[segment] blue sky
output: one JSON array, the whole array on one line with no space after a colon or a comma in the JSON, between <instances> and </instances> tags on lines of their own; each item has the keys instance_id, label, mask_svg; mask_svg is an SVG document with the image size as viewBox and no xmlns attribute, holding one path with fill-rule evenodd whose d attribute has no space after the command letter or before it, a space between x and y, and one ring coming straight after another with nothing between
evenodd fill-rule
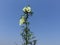
<instances>
[{"instance_id":1,"label":"blue sky","mask_svg":"<svg viewBox=\"0 0 60 45\"><path fill-rule=\"evenodd\" d=\"M34 13L32 17L29 18L31 18L30 21L31 30L34 34L36 37L37 41L37 45L60 45L60 0L29 0L29 4L30 4L32 9ZM20 36L21 29L20 31L21 28L18 23L21 16L23 14L22 9L23 7L27 5L27 4L26 0L0 0L0 45L15 45L16 43L21 44L22 42L21 43L22 39L21 41L21 34Z\"/></svg>"}]
</instances>

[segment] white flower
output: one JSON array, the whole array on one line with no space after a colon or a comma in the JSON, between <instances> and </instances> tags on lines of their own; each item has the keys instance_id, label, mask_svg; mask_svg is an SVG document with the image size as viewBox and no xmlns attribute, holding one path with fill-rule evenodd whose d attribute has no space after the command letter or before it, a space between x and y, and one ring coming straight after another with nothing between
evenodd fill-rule
<instances>
[{"instance_id":1,"label":"white flower","mask_svg":"<svg viewBox=\"0 0 60 45\"><path fill-rule=\"evenodd\" d=\"M24 16L23 15L19 22L19 26L20 25L24 24L25 20Z\"/></svg>"},{"instance_id":2,"label":"white flower","mask_svg":"<svg viewBox=\"0 0 60 45\"><path fill-rule=\"evenodd\" d=\"M27 7L27 12L31 12L31 8L29 7Z\"/></svg>"},{"instance_id":3,"label":"white flower","mask_svg":"<svg viewBox=\"0 0 60 45\"><path fill-rule=\"evenodd\" d=\"M26 7L24 7L23 10L25 12L31 12L31 8L28 6Z\"/></svg>"},{"instance_id":4,"label":"white flower","mask_svg":"<svg viewBox=\"0 0 60 45\"><path fill-rule=\"evenodd\" d=\"M26 11L26 7L24 7L23 9L24 13Z\"/></svg>"}]
</instances>

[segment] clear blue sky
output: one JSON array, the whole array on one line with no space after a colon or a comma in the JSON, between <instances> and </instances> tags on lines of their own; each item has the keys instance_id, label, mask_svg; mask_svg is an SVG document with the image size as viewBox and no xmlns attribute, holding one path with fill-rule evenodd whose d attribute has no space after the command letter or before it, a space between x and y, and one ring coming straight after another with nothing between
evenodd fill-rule
<instances>
[{"instance_id":1,"label":"clear blue sky","mask_svg":"<svg viewBox=\"0 0 60 45\"><path fill-rule=\"evenodd\" d=\"M37 45L60 45L60 0L29 0L29 4L30 4L34 13L30 20L31 31L34 32L35 35L37 39ZM23 14L22 9L23 7L27 5L27 4L26 0L0 0L0 45L15 45L16 43L20 44L21 42L21 38L20 34L21 30L19 29L21 29L18 23L21 15Z\"/></svg>"}]
</instances>

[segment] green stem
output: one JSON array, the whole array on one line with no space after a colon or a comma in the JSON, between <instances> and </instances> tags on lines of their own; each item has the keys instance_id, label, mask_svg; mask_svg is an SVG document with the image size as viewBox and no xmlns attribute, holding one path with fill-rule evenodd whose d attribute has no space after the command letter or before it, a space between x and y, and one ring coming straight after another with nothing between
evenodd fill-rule
<instances>
[{"instance_id":1,"label":"green stem","mask_svg":"<svg viewBox=\"0 0 60 45\"><path fill-rule=\"evenodd\" d=\"M28 21L27 23L28 19L28 14L27 12L26 19L26 45L28 45L28 35L27 37L28 31Z\"/></svg>"}]
</instances>

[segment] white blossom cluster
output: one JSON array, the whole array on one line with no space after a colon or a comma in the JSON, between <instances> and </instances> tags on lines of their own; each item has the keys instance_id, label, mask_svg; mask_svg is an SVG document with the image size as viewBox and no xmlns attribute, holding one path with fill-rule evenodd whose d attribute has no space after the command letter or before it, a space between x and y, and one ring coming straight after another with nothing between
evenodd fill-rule
<instances>
[{"instance_id":1,"label":"white blossom cluster","mask_svg":"<svg viewBox=\"0 0 60 45\"><path fill-rule=\"evenodd\" d=\"M22 17L19 21L19 25L20 25L24 24L25 20L25 17L23 15Z\"/></svg>"},{"instance_id":2,"label":"white blossom cluster","mask_svg":"<svg viewBox=\"0 0 60 45\"><path fill-rule=\"evenodd\" d=\"M29 12L27 13L31 12L31 7L29 6L27 6L23 8L23 12Z\"/></svg>"},{"instance_id":3,"label":"white blossom cluster","mask_svg":"<svg viewBox=\"0 0 60 45\"><path fill-rule=\"evenodd\" d=\"M30 13L32 12L32 11L30 6L27 6L23 8L23 12L27 13L25 12ZM19 21L19 25L21 25L25 23L25 17L23 15Z\"/></svg>"}]
</instances>

